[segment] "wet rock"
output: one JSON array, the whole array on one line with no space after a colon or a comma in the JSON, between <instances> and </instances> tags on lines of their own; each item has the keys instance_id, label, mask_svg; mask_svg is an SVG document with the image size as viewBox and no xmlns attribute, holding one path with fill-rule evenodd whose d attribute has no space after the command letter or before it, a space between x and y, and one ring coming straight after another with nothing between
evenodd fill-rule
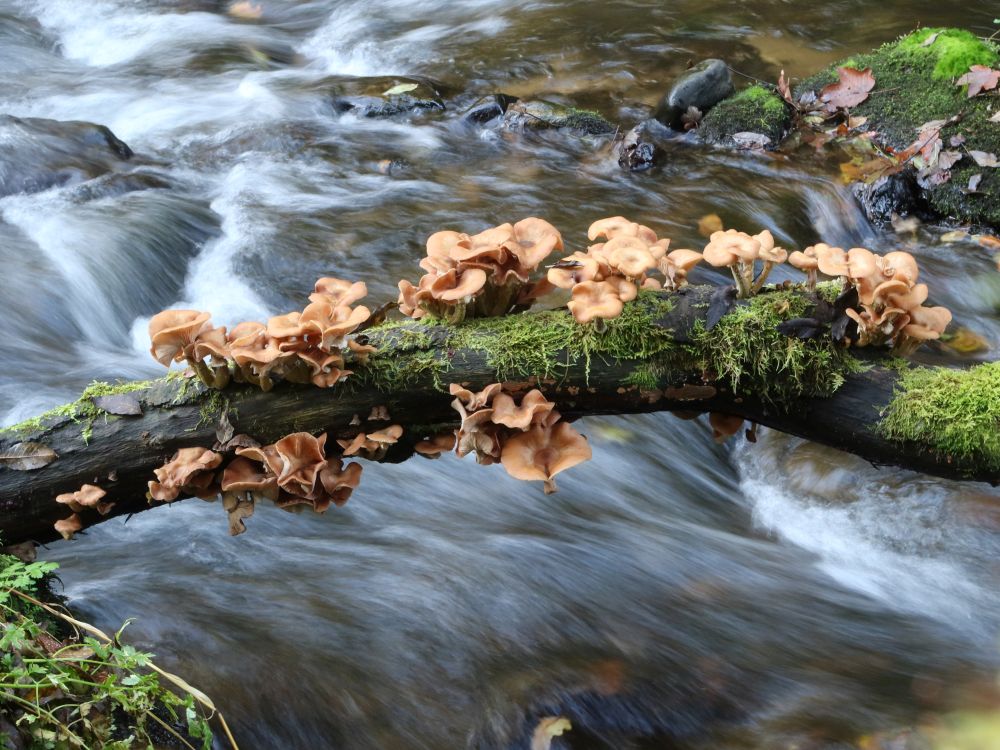
<instances>
[{"instance_id":1,"label":"wet rock","mask_svg":"<svg viewBox=\"0 0 1000 750\"><path fill-rule=\"evenodd\" d=\"M441 86L430 79L415 77L406 78L384 77L336 77L324 79L320 85L330 93L333 109L338 114L350 113L361 117L386 118L417 111L440 111L445 109Z\"/></svg>"},{"instance_id":2,"label":"wet rock","mask_svg":"<svg viewBox=\"0 0 1000 750\"><path fill-rule=\"evenodd\" d=\"M717 59L708 59L692 67L679 77L659 104L655 114L655 119L668 126L678 130L684 129L683 118L691 106L704 114L719 102L732 95L734 88L730 71L724 61Z\"/></svg>"},{"instance_id":3,"label":"wet rock","mask_svg":"<svg viewBox=\"0 0 1000 750\"><path fill-rule=\"evenodd\" d=\"M168 189L173 185L166 176L150 172L138 171L126 173L111 173L86 182L73 189L71 198L79 202L86 202L99 199L119 196L132 192L154 189Z\"/></svg>"},{"instance_id":4,"label":"wet rock","mask_svg":"<svg viewBox=\"0 0 1000 750\"><path fill-rule=\"evenodd\" d=\"M778 145L791 123L792 110L776 93L762 86L749 87L717 104L702 120L696 132L700 140L710 143L746 149L749 145L760 144L760 148L773 148Z\"/></svg>"},{"instance_id":5,"label":"wet rock","mask_svg":"<svg viewBox=\"0 0 1000 750\"><path fill-rule=\"evenodd\" d=\"M518 97L498 93L477 101L463 116L462 121L468 124L481 125L485 124L503 116L510 105L518 101Z\"/></svg>"},{"instance_id":6,"label":"wet rock","mask_svg":"<svg viewBox=\"0 0 1000 750\"><path fill-rule=\"evenodd\" d=\"M133 156L131 149L104 126L82 121L61 121L37 118L19 118L0 114L0 196L18 193L32 193L75 182L81 182L112 171Z\"/></svg>"},{"instance_id":7,"label":"wet rock","mask_svg":"<svg viewBox=\"0 0 1000 750\"><path fill-rule=\"evenodd\" d=\"M651 127L663 127L656 120L641 123L628 132L618 146L618 162L621 167L630 171L644 171L653 167L664 160L665 152L654 141L650 132Z\"/></svg>"},{"instance_id":8,"label":"wet rock","mask_svg":"<svg viewBox=\"0 0 1000 750\"><path fill-rule=\"evenodd\" d=\"M913 214L926 214L927 210L926 202L912 170L906 170L899 173L882 177L872 183L855 183L852 187L852 191L868 218L875 223L887 224L892 221L893 215L905 216Z\"/></svg>"},{"instance_id":9,"label":"wet rock","mask_svg":"<svg viewBox=\"0 0 1000 750\"><path fill-rule=\"evenodd\" d=\"M569 106L542 100L519 101L508 106L503 119L503 124L506 129L520 131L568 128L589 135L607 135L615 132L618 127L596 112L579 109Z\"/></svg>"}]
</instances>

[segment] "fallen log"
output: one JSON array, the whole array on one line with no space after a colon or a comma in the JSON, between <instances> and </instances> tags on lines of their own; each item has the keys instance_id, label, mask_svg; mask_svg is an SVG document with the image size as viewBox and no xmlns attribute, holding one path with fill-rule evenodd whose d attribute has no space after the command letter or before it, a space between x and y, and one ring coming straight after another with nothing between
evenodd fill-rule
<instances>
[{"instance_id":1,"label":"fallen log","mask_svg":"<svg viewBox=\"0 0 1000 750\"><path fill-rule=\"evenodd\" d=\"M566 417L673 410L723 412L863 456L873 463L901 466L938 476L999 483L1000 471L1000 363L988 363L968 371L914 367L886 355L866 362L834 344L828 334L801 341L776 331L778 323L809 314L837 291L833 288L810 294L790 289L774 290L737 303L712 326L708 316L719 317L716 287L688 287L676 293L644 292L603 328L578 325L565 310L535 311L450 325L406 321L385 323L363 333L378 351L346 381L328 389L279 382L270 393L236 383L219 392L176 373L155 381L93 385L74 403L0 432L0 536L6 544L57 539L53 524L68 513L54 498L88 483L100 485L114 506L108 516L88 518L89 523L150 508L145 492L155 470L180 447L211 445L234 434L246 434L265 444L297 430L345 438L388 424L366 419L381 405L407 432L384 460L403 460L418 440L458 424L447 384L460 382L474 389L499 381L512 390L539 387ZM982 400L979 406L969 401L968 391Z\"/></svg>"}]
</instances>

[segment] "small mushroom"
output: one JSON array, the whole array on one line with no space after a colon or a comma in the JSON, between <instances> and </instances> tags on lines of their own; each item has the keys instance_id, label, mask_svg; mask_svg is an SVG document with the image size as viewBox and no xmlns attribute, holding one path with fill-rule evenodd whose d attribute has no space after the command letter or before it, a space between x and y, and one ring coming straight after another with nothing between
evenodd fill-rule
<instances>
[{"instance_id":1,"label":"small mushroom","mask_svg":"<svg viewBox=\"0 0 1000 750\"><path fill-rule=\"evenodd\" d=\"M547 400L540 390L535 389L530 391L523 396L520 405L515 405L514 399L510 395L503 393L497 394L493 400L493 407L492 422L522 431L529 429L532 425L541 423L553 411L555 404Z\"/></svg>"},{"instance_id":2,"label":"small mushroom","mask_svg":"<svg viewBox=\"0 0 1000 750\"><path fill-rule=\"evenodd\" d=\"M106 492L98 486L89 484L83 484L80 489L74 492L61 494L56 497L56 502L67 505L75 512L79 512L88 507L94 508L102 515L106 515L113 507L115 503L102 502L102 498L106 496Z\"/></svg>"},{"instance_id":3,"label":"small mushroom","mask_svg":"<svg viewBox=\"0 0 1000 750\"><path fill-rule=\"evenodd\" d=\"M221 489L224 494L229 493L240 495L248 493L254 496L276 501L278 494L278 486L276 477L260 470L257 463L245 457L236 457L224 469L221 482Z\"/></svg>"},{"instance_id":4,"label":"small mushroom","mask_svg":"<svg viewBox=\"0 0 1000 750\"><path fill-rule=\"evenodd\" d=\"M201 447L180 448L170 460L161 467L154 470L158 481L149 481L148 486L150 499L159 501L168 502L176 499L182 491L200 496L206 492L214 477L214 470L222 461L222 455Z\"/></svg>"},{"instance_id":5,"label":"small mushroom","mask_svg":"<svg viewBox=\"0 0 1000 750\"><path fill-rule=\"evenodd\" d=\"M807 291L811 292L815 291L818 263L815 253L815 247L809 247L802 251L795 251L790 254L788 258L789 264L798 269L805 271L807 278L806 287Z\"/></svg>"},{"instance_id":6,"label":"small mushroom","mask_svg":"<svg viewBox=\"0 0 1000 750\"><path fill-rule=\"evenodd\" d=\"M76 513L72 513L68 518L57 520L54 525L55 530L60 533L64 540L71 540L76 532L81 531L83 527L79 517Z\"/></svg>"},{"instance_id":7,"label":"small mushroom","mask_svg":"<svg viewBox=\"0 0 1000 750\"><path fill-rule=\"evenodd\" d=\"M439 433L427 439L417 442L414 447L415 452L426 458L433 459L439 458L442 453L449 452L455 448L456 436L454 431Z\"/></svg>"},{"instance_id":8,"label":"small mushroom","mask_svg":"<svg viewBox=\"0 0 1000 750\"><path fill-rule=\"evenodd\" d=\"M331 277L324 277L317 280L314 287L314 293L309 296L310 302L323 302L334 307L351 305L367 295L367 287L364 281L351 282Z\"/></svg>"},{"instance_id":9,"label":"small mushroom","mask_svg":"<svg viewBox=\"0 0 1000 750\"><path fill-rule=\"evenodd\" d=\"M723 443L730 437L738 433L743 426L744 418L733 415L725 414L718 412L711 412L709 415L709 422L713 432L713 439L718 443Z\"/></svg>"}]
</instances>

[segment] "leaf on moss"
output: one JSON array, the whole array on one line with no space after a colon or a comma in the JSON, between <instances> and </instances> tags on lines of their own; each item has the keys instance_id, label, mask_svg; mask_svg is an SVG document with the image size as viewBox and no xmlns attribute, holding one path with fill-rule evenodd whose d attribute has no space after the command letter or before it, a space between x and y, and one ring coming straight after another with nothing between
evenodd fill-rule
<instances>
[{"instance_id":1,"label":"leaf on moss","mask_svg":"<svg viewBox=\"0 0 1000 750\"><path fill-rule=\"evenodd\" d=\"M1000 122L1000 111L998 111L992 115L989 119L990 122Z\"/></svg>"},{"instance_id":2,"label":"leaf on moss","mask_svg":"<svg viewBox=\"0 0 1000 750\"><path fill-rule=\"evenodd\" d=\"M839 82L824 87L820 92L820 99L825 102L827 111L833 112L839 109L852 107L864 102L875 85L875 80L870 67L863 71L848 67L839 67L838 72Z\"/></svg>"},{"instance_id":3,"label":"leaf on moss","mask_svg":"<svg viewBox=\"0 0 1000 750\"><path fill-rule=\"evenodd\" d=\"M113 415L126 416L141 416L143 412L139 401L134 394L126 393L121 393L94 397L92 400L95 406L103 411Z\"/></svg>"},{"instance_id":4,"label":"leaf on moss","mask_svg":"<svg viewBox=\"0 0 1000 750\"><path fill-rule=\"evenodd\" d=\"M974 160L978 166L985 167L1000 167L1000 162L995 154L988 152L970 150L968 153Z\"/></svg>"},{"instance_id":5,"label":"leaf on moss","mask_svg":"<svg viewBox=\"0 0 1000 750\"><path fill-rule=\"evenodd\" d=\"M962 76L956 81L956 85L968 85L967 97L971 98L984 91L995 89L1000 81L1000 70L995 70L983 65L972 65L967 73Z\"/></svg>"},{"instance_id":6,"label":"leaf on moss","mask_svg":"<svg viewBox=\"0 0 1000 750\"><path fill-rule=\"evenodd\" d=\"M40 469L56 460L58 456L52 449L42 443L32 442L15 444L4 450L0 451L0 465L14 470L25 471Z\"/></svg>"},{"instance_id":7,"label":"leaf on moss","mask_svg":"<svg viewBox=\"0 0 1000 750\"><path fill-rule=\"evenodd\" d=\"M979 185L983 175L978 173L970 177L966 188L962 191L969 194L978 192Z\"/></svg>"}]
</instances>

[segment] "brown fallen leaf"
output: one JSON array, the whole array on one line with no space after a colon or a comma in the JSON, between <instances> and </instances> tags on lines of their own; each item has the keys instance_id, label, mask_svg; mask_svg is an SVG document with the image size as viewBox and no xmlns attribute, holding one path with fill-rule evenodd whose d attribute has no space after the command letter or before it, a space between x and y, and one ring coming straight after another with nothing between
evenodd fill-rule
<instances>
[{"instance_id":1,"label":"brown fallen leaf","mask_svg":"<svg viewBox=\"0 0 1000 750\"><path fill-rule=\"evenodd\" d=\"M785 101L794 106L795 104L789 84L785 76L785 71L782 69L780 73L777 85L777 89L779 94Z\"/></svg>"},{"instance_id":2,"label":"brown fallen leaf","mask_svg":"<svg viewBox=\"0 0 1000 750\"><path fill-rule=\"evenodd\" d=\"M840 67L838 71L839 82L824 87L820 92L820 99L825 102L827 111L833 112L839 109L849 108L864 102L875 85L875 80L870 67L862 71L848 67Z\"/></svg>"},{"instance_id":3,"label":"brown fallen leaf","mask_svg":"<svg viewBox=\"0 0 1000 750\"><path fill-rule=\"evenodd\" d=\"M952 136L949 140L949 145L953 148L957 148L966 142L965 136L961 134L957 134Z\"/></svg>"},{"instance_id":4,"label":"brown fallen leaf","mask_svg":"<svg viewBox=\"0 0 1000 750\"><path fill-rule=\"evenodd\" d=\"M967 186L962 192L969 193L973 193L978 192L978 188L982 178L982 174L975 174L970 177Z\"/></svg>"},{"instance_id":5,"label":"brown fallen leaf","mask_svg":"<svg viewBox=\"0 0 1000 750\"><path fill-rule=\"evenodd\" d=\"M963 157L962 153L954 150L943 150L938 154L937 167L940 169L945 170L949 169Z\"/></svg>"},{"instance_id":6,"label":"brown fallen leaf","mask_svg":"<svg viewBox=\"0 0 1000 750\"><path fill-rule=\"evenodd\" d=\"M554 737L560 736L565 732L571 730L572 726L570 721L564 717L545 717L540 720L532 736L531 750L549 750Z\"/></svg>"},{"instance_id":7,"label":"brown fallen leaf","mask_svg":"<svg viewBox=\"0 0 1000 750\"><path fill-rule=\"evenodd\" d=\"M1000 167L1000 162L995 154L988 152L971 150L967 153L973 158L977 165L984 167Z\"/></svg>"},{"instance_id":8,"label":"brown fallen leaf","mask_svg":"<svg viewBox=\"0 0 1000 750\"><path fill-rule=\"evenodd\" d=\"M707 238L716 231L722 231L724 227L721 217L714 213L710 213L700 218L698 222L698 233L702 236Z\"/></svg>"},{"instance_id":9,"label":"brown fallen leaf","mask_svg":"<svg viewBox=\"0 0 1000 750\"><path fill-rule=\"evenodd\" d=\"M928 47L934 44L938 37L941 32L935 32L928 36L926 40L920 45L923 47Z\"/></svg>"},{"instance_id":10,"label":"brown fallen leaf","mask_svg":"<svg viewBox=\"0 0 1000 750\"><path fill-rule=\"evenodd\" d=\"M973 238L980 246L995 250L1000 249L1000 238L990 235L974 235Z\"/></svg>"},{"instance_id":11,"label":"brown fallen leaf","mask_svg":"<svg viewBox=\"0 0 1000 750\"><path fill-rule=\"evenodd\" d=\"M0 466L19 471L29 471L43 468L57 459L58 455L50 448L42 443L34 442L16 443L5 450L0 450Z\"/></svg>"},{"instance_id":12,"label":"brown fallen leaf","mask_svg":"<svg viewBox=\"0 0 1000 750\"><path fill-rule=\"evenodd\" d=\"M252 516L254 511L254 499L252 497L240 497L233 493L223 493L223 507L228 512L229 521L230 535L235 536L244 533L246 529L243 519Z\"/></svg>"},{"instance_id":13,"label":"brown fallen leaf","mask_svg":"<svg viewBox=\"0 0 1000 750\"><path fill-rule=\"evenodd\" d=\"M995 89L1000 81L1000 70L994 70L986 66L980 65L972 65L967 73L962 76L956 81L956 85L968 85L967 97L971 98L984 91Z\"/></svg>"}]
</instances>

